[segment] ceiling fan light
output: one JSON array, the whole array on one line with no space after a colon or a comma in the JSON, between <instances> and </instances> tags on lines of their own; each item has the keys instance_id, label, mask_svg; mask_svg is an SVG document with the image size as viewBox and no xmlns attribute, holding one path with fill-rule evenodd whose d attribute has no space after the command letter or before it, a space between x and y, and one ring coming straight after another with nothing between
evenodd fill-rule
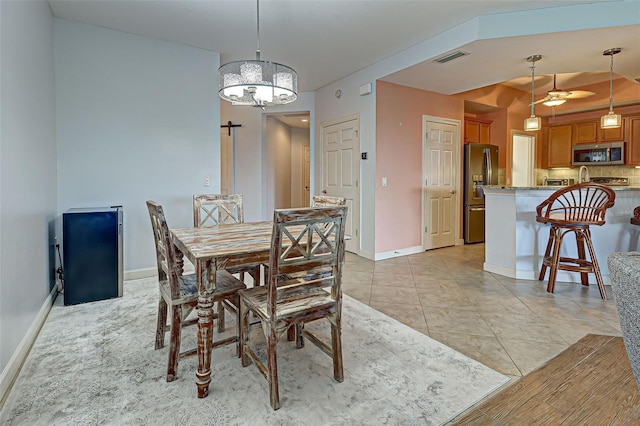
<instances>
[{"instance_id":1,"label":"ceiling fan light","mask_svg":"<svg viewBox=\"0 0 640 426\"><path fill-rule=\"evenodd\" d=\"M609 113L601 117L601 128L604 129L615 128L619 128L621 125L621 116L620 114L616 114L612 111L609 112Z\"/></svg>"},{"instance_id":2,"label":"ceiling fan light","mask_svg":"<svg viewBox=\"0 0 640 426\"><path fill-rule=\"evenodd\" d=\"M551 99L544 102L542 103L545 105L551 107L553 107L561 105L566 102L566 99Z\"/></svg>"},{"instance_id":3,"label":"ceiling fan light","mask_svg":"<svg viewBox=\"0 0 640 426\"><path fill-rule=\"evenodd\" d=\"M524 129L526 131L536 131L541 129L541 117L532 116L526 119L525 118Z\"/></svg>"}]
</instances>

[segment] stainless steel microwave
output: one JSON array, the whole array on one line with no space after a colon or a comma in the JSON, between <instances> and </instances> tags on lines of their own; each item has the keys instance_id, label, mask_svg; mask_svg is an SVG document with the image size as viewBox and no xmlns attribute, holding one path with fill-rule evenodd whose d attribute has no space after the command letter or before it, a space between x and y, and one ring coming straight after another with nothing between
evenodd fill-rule
<instances>
[{"instance_id":1,"label":"stainless steel microwave","mask_svg":"<svg viewBox=\"0 0 640 426\"><path fill-rule=\"evenodd\" d=\"M574 145L572 148L572 165L620 165L624 164L624 142L613 142L611 143L590 144L578 145Z\"/></svg>"}]
</instances>

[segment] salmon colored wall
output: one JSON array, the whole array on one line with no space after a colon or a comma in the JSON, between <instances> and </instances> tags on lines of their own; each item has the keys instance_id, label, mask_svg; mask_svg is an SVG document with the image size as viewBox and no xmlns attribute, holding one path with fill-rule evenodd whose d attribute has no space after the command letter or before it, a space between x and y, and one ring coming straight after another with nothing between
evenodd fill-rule
<instances>
[{"instance_id":1,"label":"salmon colored wall","mask_svg":"<svg viewBox=\"0 0 640 426\"><path fill-rule=\"evenodd\" d=\"M463 100L431 92L411 88L382 81L376 81L376 175L375 204L375 253L421 246L422 207L422 115L429 115L458 120L462 122L464 115L464 104ZM387 178L388 186L383 187L381 183L382 176Z\"/></svg>"}]
</instances>

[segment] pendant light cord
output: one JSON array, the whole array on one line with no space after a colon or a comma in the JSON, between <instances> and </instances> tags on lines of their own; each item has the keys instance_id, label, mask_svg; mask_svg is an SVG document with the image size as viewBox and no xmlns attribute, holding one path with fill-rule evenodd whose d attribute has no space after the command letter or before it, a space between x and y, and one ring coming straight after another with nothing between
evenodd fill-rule
<instances>
[{"instance_id":1,"label":"pendant light cord","mask_svg":"<svg viewBox=\"0 0 640 426\"><path fill-rule=\"evenodd\" d=\"M260 26L259 21L260 23L259 12L259 0L256 1L257 9L257 45L256 56L256 60L260 60Z\"/></svg>"},{"instance_id":2,"label":"pendant light cord","mask_svg":"<svg viewBox=\"0 0 640 426\"><path fill-rule=\"evenodd\" d=\"M532 85L531 94L532 92L531 109L531 115L533 118L534 114L534 88L535 68L535 58L532 62L532 67L531 65L532 73L532 82L531 87Z\"/></svg>"},{"instance_id":3,"label":"pendant light cord","mask_svg":"<svg viewBox=\"0 0 640 426\"><path fill-rule=\"evenodd\" d=\"M613 53L609 56L611 57L610 66L610 109L609 113L612 114L613 112L613 93L612 95L613 89L613 81L612 83L613 77Z\"/></svg>"}]
</instances>

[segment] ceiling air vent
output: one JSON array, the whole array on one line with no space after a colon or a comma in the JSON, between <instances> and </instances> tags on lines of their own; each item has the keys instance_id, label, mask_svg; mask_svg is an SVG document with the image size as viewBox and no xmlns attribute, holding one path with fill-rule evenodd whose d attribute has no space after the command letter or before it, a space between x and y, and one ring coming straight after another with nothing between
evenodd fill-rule
<instances>
[{"instance_id":1,"label":"ceiling air vent","mask_svg":"<svg viewBox=\"0 0 640 426\"><path fill-rule=\"evenodd\" d=\"M455 51L447 54L435 59L434 61L440 63L445 63L464 56L469 55L469 54L470 53L459 50Z\"/></svg>"}]
</instances>

